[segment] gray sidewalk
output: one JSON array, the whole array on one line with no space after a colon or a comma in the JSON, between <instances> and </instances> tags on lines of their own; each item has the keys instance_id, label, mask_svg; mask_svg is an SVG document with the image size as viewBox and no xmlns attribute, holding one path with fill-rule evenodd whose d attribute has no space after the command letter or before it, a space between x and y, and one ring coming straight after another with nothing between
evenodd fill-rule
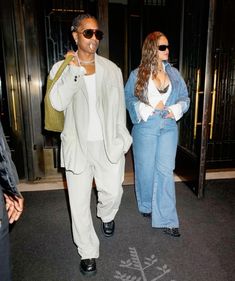
<instances>
[{"instance_id":1,"label":"gray sidewalk","mask_svg":"<svg viewBox=\"0 0 235 281\"><path fill-rule=\"evenodd\" d=\"M161 230L152 228L150 220L142 217L137 210L133 184L125 187L121 206L116 218L116 233L111 239L104 238L100 229L100 221L96 216L96 197L93 191L91 203L94 225L100 240L100 257L97 261L98 272L96 276L90 278L91 281L157 281L234 281L235 269L234 261L235 257L235 180L218 180L208 182L205 199L198 200L188 187L181 182L176 182L177 205L180 221L181 238L175 238L164 235ZM60 189L47 191L23 192L25 199L25 209L21 219L15 224L10 234L12 250L13 270L13 281L87 281L79 272L79 265L80 259L72 240L70 217L69 212L67 190Z\"/></svg>"}]
</instances>

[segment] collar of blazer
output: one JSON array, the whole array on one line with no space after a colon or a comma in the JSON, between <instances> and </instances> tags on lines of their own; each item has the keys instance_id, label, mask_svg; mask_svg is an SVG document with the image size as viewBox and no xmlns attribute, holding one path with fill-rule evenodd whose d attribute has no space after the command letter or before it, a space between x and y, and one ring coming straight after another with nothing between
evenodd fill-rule
<instances>
[{"instance_id":1,"label":"collar of blazer","mask_svg":"<svg viewBox=\"0 0 235 281\"><path fill-rule=\"evenodd\" d=\"M96 90L97 98L101 97L102 93L102 89L104 81L104 66L103 62L102 57L98 56L100 55L95 54L95 66L96 72L95 70L96 76Z\"/></svg>"}]
</instances>

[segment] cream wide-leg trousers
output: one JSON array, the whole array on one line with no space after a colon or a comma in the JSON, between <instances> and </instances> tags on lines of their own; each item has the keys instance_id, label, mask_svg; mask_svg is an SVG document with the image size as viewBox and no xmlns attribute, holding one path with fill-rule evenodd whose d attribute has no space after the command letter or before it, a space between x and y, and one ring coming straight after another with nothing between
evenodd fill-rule
<instances>
[{"instance_id":1,"label":"cream wide-leg trousers","mask_svg":"<svg viewBox=\"0 0 235 281\"><path fill-rule=\"evenodd\" d=\"M103 222L108 222L113 220L119 208L123 192L122 183L124 179L124 167L125 161L124 154L117 164L110 163L106 155L103 141L88 142L88 159L86 169L80 174L75 174L70 171L66 171L66 175L72 220L72 224L73 238L78 250L78 252L82 259L95 258L99 258L99 241L93 225L90 206L90 202L93 178L95 180L98 197L97 210L97 216L100 217Z\"/></svg>"}]
</instances>

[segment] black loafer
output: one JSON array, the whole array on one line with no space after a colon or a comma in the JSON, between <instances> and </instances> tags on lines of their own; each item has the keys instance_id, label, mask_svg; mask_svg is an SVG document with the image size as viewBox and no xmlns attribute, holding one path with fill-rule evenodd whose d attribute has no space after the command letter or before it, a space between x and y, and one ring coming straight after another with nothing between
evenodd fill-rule
<instances>
[{"instance_id":1,"label":"black loafer","mask_svg":"<svg viewBox=\"0 0 235 281\"><path fill-rule=\"evenodd\" d=\"M163 230L165 234L175 237L180 237L179 228L164 228L164 230Z\"/></svg>"},{"instance_id":2,"label":"black loafer","mask_svg":"<svg viewBox=\"0 0 235 281\"><path fill-rule=\"evenodd\" d=\"M102 231L104 235L104 236L109 237L113 236L115 228L115 223L113 219L112 221L105 223L103 221L102 226Z\"/></svg>"},{"instance_id":3,"label":"black loafer","mask_svg":"<svg viewBox=\"0 0 235 281\"><path fill-rule=\"evenodd\" d=\"M151 213L141 213L143 217L151 218Z\"/></svg>"},{"instance_id":4,"label":"black loafer","mask_svg":"<svg viewBox=\"0 0 235 281\"><path fill-rule=\"evenodd\" d=\"M96 273L96 262L94 258L90 258L92 259L82 259L80 263L80 272L84 275L88 276L95 275Z\"/></svg>"}]
</instances>

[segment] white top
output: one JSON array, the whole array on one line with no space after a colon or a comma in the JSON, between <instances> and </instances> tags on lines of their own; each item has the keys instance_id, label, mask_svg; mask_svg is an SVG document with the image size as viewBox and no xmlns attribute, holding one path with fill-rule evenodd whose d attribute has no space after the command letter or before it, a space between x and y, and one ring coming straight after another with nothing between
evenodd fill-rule
<instances>
[{"instance_id":1,"label":"white top","mask_svg":"<svg viewBox=\"0 0 235 281\"><path fill-rule=\"evenodd\" d=\"M139 113L141 117L141 119L145 121L145 123L148 119L153 113L157 104L161 101L162 101L164 105L165 105L168 98L172 90L172 86L170 82L167 92L163 94L160 93L154 83L152 79L152 74L149 79L148 87L147 91L148 99L150 105L148 105L142 102L140 102L139 107ZM171 110L174 116L176 121L180 119L183 115L181 107L179 104L175 104L168 107L166 108Z\"/></svg>"},{"instance_id":2,"label":"white top","mask_svg":"<svg viewBox=\"0 0 235 281\"><path fill-rule=\"evenodd\" d=\"M97 112L96 103L96 77L95 73L91 75L84 75L84 78L88 94L89 104L89 118L88 133L87 140L90 141L94 141L103 140L103 137L101 124L99 116Z\"/></svg>"}]
</instances>

